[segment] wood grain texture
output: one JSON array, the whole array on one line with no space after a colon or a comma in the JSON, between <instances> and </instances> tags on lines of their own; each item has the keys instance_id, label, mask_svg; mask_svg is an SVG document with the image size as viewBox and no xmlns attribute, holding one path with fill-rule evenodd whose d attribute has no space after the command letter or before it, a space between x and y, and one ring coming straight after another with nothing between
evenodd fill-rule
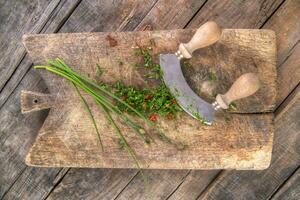
<instances>
[{"instance_id":1,"label":"wood grain texture","mask_svg":"<svg viewBox=\"0 0 300 200\"><path fill-rule=\"evenodd\" d=\"M297 170L287 181L279 190L274 196L272 199L275 200L296 200L300 199L300 169L298 168Z\"/></svg>"},{"instance_id":2,"label":"wood grain texture","mask_svg":"<svg viewBox=\"0 0 300 200\"><path fill-rule=\"evenodd\" d=\"M177 200L192 199L196 199L206 188L214 179L220 172L220 170L206 170L208 171L202 170L191 170L189 174L185 177L181 183L172 194L169 195L168 200Z\"/></svg>"},{"instance_id":3,"label":"wood grain texture","mask_svg":"<svg viewBox=\"0 0 300 200\"><path fill-rule=\"evenodd\" d=\"M51 200L62 199L80 199L91 200L95 199L108 200L115 199L122 190L131 180L125 177L133 177L137 176L137 171L133 169L77 169L72 168L56 189L51 193L47 199Z\"/></svg>"},{"instance_id":4,"label":"wood grain texture","mask_svg":"<svg viewBox=\"0 0 300 200\"><path fill-rule=\"evenodd\" d=\"M126 134L140 158L144 168L172 168L176 169L223 168L260 169L268 166L272 147L272 115L234 115L231 122L225 122L222 114L217 118L214 126L208 127L202 126L186 114L182 113L178 120L171 122L164 120L158 125L172 138L186 143L191 147L181 153L172 146L162 147L166 144L158 143L150 147L146 152L141 143L126 126L120 125L122 129ZM33 147L27 158L27 163L31 165L44 166L108 167L119 168L132 168L132 162L126 153L118 149L117 139L102 115L90 99L91 107L97 120L107 146L105 153L101 152L97 143L96 136L75 93L66 82L52 74L46 72L42 74L52 94L56 94L58 98L74 99L74 101L66 101L62 107L58 105L51 109L48 117L37 139L37 143ZM54 58L59 56L81 73L88 74L91 78L96 78L96 63L107 69L107 73L103 75L102 82L113 82L121 79L127 84L143 87L147 86L142 74L133 68L132 63L137 62L137 58L133 56L132 41L141 46L148 45L151 38L157 43L153 50L155 54L162 51L172 52L176 49L178 42L187 40L193 34L194 30L178 30L176 31L136 32L73 34L43 35L25 36L24 41L26 48L36 64L43 63L46 58ZM262 37L266 42L266 49L257 53L259 60L266 56L264 63L274 62L274 49L269 50L272 55L267 54L268 45L273 44L274 37L273 33L268 31L258 32L247 30L224 30L223 38L220 42L222 46L238 45L242 38L255 34L257 38ZM262 88L267 87L269 91L275 91L269 83L275 81L275 77L272 71L275 66L261 64L256 68L262 81L266 81ZM223 80L231 80L230 74L237 74L240 68L231 69L226 65L224 71L221 66L218 72L223 75ZM106 39L108 35L117 41L118 46L109 48L109 43ZM251 104L260 106L264 96L254 96L250 99L260 103ZM203 53L202 60L210 62L208 55ZM126 61L124 65L119 66L116 58ZM244 122L246 124L235 128L235 124ZM210 144L211 136L215 138L213 144ZM193 59L191 63L197 63L198 59ZM78 47L72 41L78 41ZM239 39L232 40L233 35ZM244 109L249 110L245 103ZM223 129L229 130L224 134ZM63 42L64 46L57 46ZM119 160L120 155L125 158ZM256 59L252 53L251 57ZM220 140L214 137L219 136Z\"/></svg>"},{"instance_id":5,"label":"wood grain texture","mask_svg":"<svg viewBox=\"0 0 300 200\"><path fill-rule=\"evenodd\" d=\"M192 19L207 0L179 0L175 1L171 0L159 0L153 7L140 23L137 28L139 30L169 30L181 28L184 28L188 22ZM197 28L199 27L194 27Z\"/></svg>"},{"instance_id":6,"label":"wood grain texture","mask_svg":"<svg viewBox=\"0 0 300 200\"><path fill-rule=\"evenodd\" d=\"M126 188L115 200L125 200L129 199L133 200L146 199L167 199L172 192L183 180L189 173L187 170L145 170L145 175L149 178L149 182L152 183L147 187L140 187L144 185L142 178L135 177ZM167 184L161 184L163 183L169 183Z\"/></svg>"},{"instance_id":7,"label":"wood grain texture","mask_svg":"<svg viewBox=\"0 0 300 200\"><path fill-rule=\"evenodd\" d=\"M284 0L267 0L263 1L259 0L250 0L246 1L240 0L216 0L214 1L208 1L202 8L203 12L198 12L191 22L186 27L193 28L197 28L200 24L210 20L214 20L223 28L260 28L273 13L276 9Z\"/></svg>"},{"instance_id":8,"label":"wood grain texture","mask_svg":"<svg viewBox=\"0 0 300 200\"><path fill-rule=\"evenodd\" d=\"M4 78L2 79L7 81L6 82L1 91L0 100L0 107L2 107L5 102L9 97L25 75L29 70L32 64L32 63L28 56L25 52L25 48L22 45L21 36L25 33L51 33L56 32L61 27L64 22L71 14L78 4L80 0L68 0L64 1L60 1L56 6L55 4L55 9L50 12L44 12L43 15L48 18L43 23L41 29L32 31L28 30L19 35L18 30L18 26L14 27L15 29L10 31L15 33L16 31L18 36L12 40L5 37L6 35L5 33L3 37L3 44L10 41L9 48L15 49L13 48L19 49L16 51L12 50L15 54L7 54L15 59L22 54L22 58L16 63L16 66L12 64L9 66L10 70L14 69L15 70L12 75L8 73L3 73ZM17 12L21 12L24 7L20 7L14 8ZM11 2L11 6L15 6L16 2L15 1L8 1ZM9 67L5 65L1 66L0 64L0 68L4 68ZM37 9L43 9L43 7L37 7ZM5 54L11 50L6 50ZM0 58L5 60L5 57ZM29 3L25 6L30 5ZM51 1L52 3L56 1ZM21 20L17 18L16 20Z\"/></svg>"},{"instance_id":9,"label":"wood grain texture","mask_svg":"<svg viewBox=\"0 0 300 200\"><path fill-rule=\"evenodd\" d=\"M59 3L59 0L55 0L50 2L45 0L39 1L38 5L36 2L28 0L22 1L1 1L0 4L0 34L1 32L0 40L1 48L0 69L0 91L3 87L25 55L25 51L23 47L21 42L21 38L24 33L38 33L43 27L47 21L49 17L53 11Z\"/></svg>"},{"instance_id":10,"label":"wood grain texture","mask_svg":"<svg viewBox=\"0 0 300 200\"><path fill-rule=\"evenodd\" d=\"M283 3L283 4L267 23L265 24L263 28L271 29L275 31L276 35L278 51L278 94L276 103L278 107L293 89L300 83L300 68L299 64L300 50L300 20L299 22L300 14L299 10L300 8L300 1L288 0Z\"/></svg>"},{"instance_id":11,"label":"wood grain texture","mask_svg":"<svg viewBox=\"0 0 300 200\"><path fill-rule=\"evenodd\" d=\"M46 186L51 185L51 176L55 175L55 173L58 173L59 169L46 170L48 169L40 170L29 168L25 165L24 159L33 143L38 131L42 125L48 113L46 110L39 112L33 113L30 115L25 116L20 113L20 107L19 98L21 89L26 88L41 92L46 92L46 88L45 84L42 84L42 80L36 71L31 70L20 84L18 89L14 91L11 98L6 102L5 107L0 110L0 125L1 123L0 132L1 145L0 158L1 159L0 166L0 198L11 197L20 198L24 195L31 195L23 191L38 185L40 186L30 193L32 195L36 195L37 198L49 191ZM17 180L19 180L17 186L18 189L12 186ZM39 178L39 180L45 179L45 181L40 181L36 182L34 181ZM35 174L39 174L39 176L35 176ZM12 189L14 190L7 190Z\"/></svg>"}]
</instances>

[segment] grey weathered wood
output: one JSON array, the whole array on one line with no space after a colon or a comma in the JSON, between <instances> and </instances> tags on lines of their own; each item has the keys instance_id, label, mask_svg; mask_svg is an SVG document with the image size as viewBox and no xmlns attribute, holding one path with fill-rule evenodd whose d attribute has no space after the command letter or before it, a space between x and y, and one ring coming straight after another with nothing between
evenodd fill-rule
<instances>
[{"instance_id":1,"label":"grey weathered wood","mask_svg":"<svg viewBox=\"0 0 300 200\"><path fill-rule=\"evenodd\" d=\"M1 1L0 4L1 21L0 31L1 35L0 39L1 45L0 70L0 91L3 88L7 80L8 80L23 58L25 54L25 52L21 42L21 38L24 33L39 33L47 21L49 17L53 11L59 3L59 0L49 1L44 0L37 3L35 1L25 0L23 1Z\"/></svg>"},{"instance_id":2,"label":"grey weathered wood","mask_svg":"<svg viewBox=\"0 0 300 200\"><path fill-rule=\"evenodd\" d=\"M278 56L278 66L281 66L286 59L291 55L291 51L299 41L300 37L300 23L299 18L300 0L286 0L281 6L274 14L266 23L263 27L264 28L275 30L277 38Z\"/></svg>"},{"instance_id":3,"label":"grey weathered wood","mask_svg":"<svg viewBox=\"0 0 300 200\"><path fill-rule=\"evenodd\" d=\"M274 197L272 197L272 200L299 200L300 198L300 171L299 166L297 170L293 175L292 175L276 193Z\"/></svg>"},{"instance_id":4,"label":"grey weathered wood","mask_svg":"<svg viewBox=\"0 0 300 200\"><path fill-rule=\"evenodd\" d=\"M211 170L207 171L203 170L191 170L191 172L185 178L176 190L171 194L169 196L168 200L177 200L192 199L196 199L205 189L211 182L220 172L219 170Z\"/></svg>"},{"instance_id":5,"label":"grey weathered wood","mask_svg":"<svg viewBox=\"0 0 300 200\"><path fill-rule=\"evenodd\" d=\"M51 183L54 174L52 169L34 170L35 169L30 167L25 169L24 156L36 135L36 126L43 124L43 116L48 113L43 112L35 114L30 117L34 122L28 121L29 118L24 116L20 114L19 100L20 90L22 88L31 88L30 84L39 83L38 87L34 86L32 90L39 91L39 86L45 89L40 91L45 91L46 87L40 79L40 76L34 72L27 72L31 65L31 61L25 57L18 68L13 77L3 90L0 96L1 100L0 104L5 103L1 110L1 123L8 125L6 126L1 126L1 150L3 149L0 154L1 162L1 168L0 189L1 193L0 197L5 193L7 197L13 197L14 195L20 194L15 192L14 188L18 188L23 191L30 190L33 185L35 189L30 194L23 192L22 196L26 196L31 195L38 199L47 192L49 192L56 183ZM57 31L76 7L77 3L76 1L61 1L54 12L53 10L50 19L43 28L42 32L50 32ZM111 12L110 14L115 16L115 11L113 11L113 7L110 6L111 10L105 9L105 7L101 7L102 11L98 14L95 9L94 20L79 21L71 20L70 19L71 27L76 27L79 31L89 23L89 21L96 22L106 25L106 19L100 17L103 12ZM138 23L137 19L141 16L142 12L147 13L147 6L136 9L132 13L129 8L132 8L133 2L118 4L115 1L114 8L119 10L121 4L123 9L125 9L132 14L132 19L137 23ZM16 135L13 137L14 130L21 130L28 130L28 134L26 136L22 135ZM84 1L78 6L87 6L87 4L97 4L96 1ZM84 13L80 12L75 15L81 15L81 19L85 19L89 12ZM18 84L16 92L11 94L10 98L6 101L9 95ZM43 178L38 184L33 181L39 177ZM126 13L122 12L123 15L119 15L119 18L123 18ZM23 120L24 120L30 123L18 123ZM50 184L46 184L44 180L49 180ZM149 1L148 1L142 5L149 5ZM89 27L91 32L93 27ZM22 79L22 78L26 72L26 76ZM8 6L4 9L10 9ZM105 30L105 26L101 27ZM9 116L9 115L14 116L14 118ZM7 191L10 187L12 189ZM109 17L107 13L107 19ZM27 173L24 175L21 173ZM110 27L115 28L110 25Z\"/></svg>"},{"instance_id":6,"label":"grey weathered wood","mask_svg":"<svg viewBox=\"0 0 300 200\"><path fill-rule=\"evenodd\" d=\"M299 132L300 128L300 117L300 85L298 87L289 97L281 107L279 112L276 114L275 123L275 135L272 159L270 167L268 169L261 171L227 171L214 181L213 185L200 196L199 199L257 199L269 199L276 190L300 165L300 154L299 150L300 146L300 136Z\"/></svg>"},{"instance_id":7,"label":"grey weathered wood","mask_svg":"<svg viewBox=\"0 0 300 200\"><path fill-rule=\"evenodd\" d=\"M285 52L290 52L293 48L293 44L297 43L299 39L296 37L299 36L298 30L299 28L296 22L299 17L299 13L297 7L298 1L286 1L278 10L269 20L270 24L267 22L264 28L269 28L275 30L278 37L277 43L279 43L278 56L281 60L285 60L287 58L293 57L292 61L287 65L287 70L285 74L285 68L281 72L279 67L279 78L281 82L278 86L280 99L283 100L286 96L293 88L297 83L299 79L298 66L297 62L295 62L299 56L298 53L289 55ZM252 181L252 176L242 176L242 173L235 178L245 183L239 183L239 188L243 187L243 191L250 191L254 195L259 195L259 188L267 182L271 182L269 181L260 180L261 176L264 176L264 174L275 174L271 171L267 170L261 173L261 175L254 179L256 186L252 185L247 187L248 181ZM280 180L279 183L272 183L274 188L278 187L282 183ZM233 197L240 198L238 190L237 192L232 194ZM290 170L288 170L288 173L283 175L278 179L282 178L282 176L287 177L289 176ZM286 21L290 24L294 25L286 26ZM287 133L283 130L281 134L285 135ZM292 145L294 141L291 143L287 143L287 146ZM285 155L285 151L281 156L284 157ZM228 182L233 181L230 177ZM294 21L294 23L290 23L289 20ZM284 15L276 14L278 13L282 13ZM272 194L273 191L268 194L268 195ZM290 87L285 86L290 84ZM278 163L277 167L281 165ZM287 91L286 88L290 88ZM278 144L274 144L275 147ZM287 164L284 164L287 168ZM284 137L289 137L287 136L281 136ZM283 173L285 171L282 169ZM277 174L273 176L278 176ZM285 125L288 126L288 124ZM276 133L275 136L276 139Z\"/></svg>"},{"instance_id":8,"label":"grey weathered wood","mask_svg":"<svg viewBox=\"0 0 300 200\"><path fill-rule=\"evenodd\" d=\"M141 30L169 30L173 29L184 28L186 25L193 17L207 0L200 0L196 1L192 0L183 0L179 1L165 0L159 0L145 17L136 29Z\"/></svg>"},{"instance_id":9,"label":"grey weathered wood","mask_svg":"<svg viewBox=\"0 0 300 200\"><path fill-rule=\"evenodd\" d=\"M13 53L17 53L21 49L24 55L25 55L17 65L13 67L11 65L10 68L16 68L14 72L10 77L6 74L8 80L6 82L4 87L2 88L0 98L0 107L2 107L5 102L8 98L32 65L32 63L28 57L25 53L25 49L23 47L21 43L21 37L23 33L29 33L33 32L29 30L20 34L13 43L11 48L18 48L18 51ZM42 33L49 33L56 32L61 26L69 16L76 7L80 0L73 1L75 0L68 0L66 1L60 1L53 11L52 11L50 16L47 16L47 20L39 32ZM17 59L17 55L10 55L8 55ZM11 6L14 6L13 1L8 1L13 3ZM14 47L15 44L19 47ZM34 30L33 33L37 33ZM0 68L6 66L0 66ZM21 12L23 11L15 10ZM1 60L5 58L0 58ZM48 13L44 13L44 15L46 14ZM15 27L16 29L19 27ZM9 41L4 41L7 42Z\"/></svg>"},{"instance_id":10,"label":"grey weathered wood","mask_svg":"<svg viewBox=\"0 0 300 200\"><path fill-rule=\"evenodd\" d=\"M273 29L276 33L277 40L278 58L278 85L277 106L280 105L291 91L300 83L300 42L299 44L300 36L300 20L299 22L300 14L300 1L296 0L286 0L280 8L270 19L264 26L263 28Z\"/></svg>"},{"instance_id":11,"label":"grey weathered wood","mask_svg":"<svg viewBox=\"0 0 300 200\"><path fill-rule=\"evenodd\" d=\"M55 190L51 193L47 199L51 200L62 199L82 199L91 200L95 199L108 200L115 199L116 197L121 191L131 180L125 177L131 177L137 176L137 170L132 169L132 170L121 169L117 170L113 169L71 169Z\"/></svg>"},{"instance_id":12,"label":"grey weathered wood","mask_svg":"<svg viewBox=\"0 0 300 200\"><path fill-rule=\"evenodd\" d=\"M225 28L260 28L272 14L280 4L283 0L269 0L265 1L255 0L250 0L246 1L240 0L218 0L216 1L208 1L202 8L203 12L199 12L188 25L189 28L197 28L200 24L205 22L209 20L213 20Z\"/></svg>"},{"instance_id":13,"label":"grey weathered wood","mask_svg":"<svg viewBox=\"0 0 300 200\"><path fill-rule=\"evenodd\" d=\"M166 171L162 170L145 170L145 174L149 179L150 184L146 188L142 178L137 176L130 183L127 187L131 189L126 189L120 194L116 200L125 200L129 199L133 200L148 199L166 199L169 195L183 180L187 176L189 172L186 170L170 170Z\"/></svg>"}]
</instances>

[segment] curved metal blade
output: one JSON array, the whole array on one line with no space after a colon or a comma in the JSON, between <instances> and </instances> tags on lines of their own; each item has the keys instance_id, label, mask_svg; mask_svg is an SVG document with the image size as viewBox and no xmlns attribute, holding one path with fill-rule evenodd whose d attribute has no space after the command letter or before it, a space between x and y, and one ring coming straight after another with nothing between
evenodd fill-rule
<instances>
[{"instance_id":1,"label":"curved metal blade","mask_svg":"<svg viewBox=\"0 0 300 200\"><path fill-rule=\"evenodd\" d=\"M190 88L184 77L181 69L180 62L177 57L173 54L160 54L160 65L163 71L163 78L165 83L172 93L176 99L179 105L189 114L198 120L200 116L204 118L206 124L211 124L213 120L215 111L212 105L203 100Z\"/></svg>"}]
</instances>

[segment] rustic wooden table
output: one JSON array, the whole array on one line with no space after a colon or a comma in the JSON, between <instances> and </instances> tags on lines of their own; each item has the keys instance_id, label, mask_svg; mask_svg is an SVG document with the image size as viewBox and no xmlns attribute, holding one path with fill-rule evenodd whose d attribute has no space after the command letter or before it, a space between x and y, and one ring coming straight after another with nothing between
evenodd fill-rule
<instances>
[{"instance_id":1,"label":"rustic wooden table","mask_svg":"<svg viewBox=\"0 0 300 200\"><path fill-rule=\"evenodd\" d=\"M42 0L0 0L0 91L0 199L145 199L145 189L137 170L105 169L33 168L25 165L24 158L32 144L40 127L47 115L47 111L38 112L28 115L22 115L20 111L20 91L23 89L41 92L47 92L47 88L38 73L31 68L32 64L21 43L21 36L26 33L85 32L111 31L148 30L157 30L181 28L195 28L208 20L214 20L223 27L230 28L263 28L275 30L277 36L278 58L278 90L277 105L274 111L275 117L275 134L272 161L268 169L260 171L244 171L226 170L204 171L182 170L145 170L151 182L148 193L152 194L152 199L296 199L300 199L300 119L300 42L300 0L252 0L248 1L224 0L150 0L146 1L120 0L54 0L50 1Z\"/></svg>"}]
</instances>

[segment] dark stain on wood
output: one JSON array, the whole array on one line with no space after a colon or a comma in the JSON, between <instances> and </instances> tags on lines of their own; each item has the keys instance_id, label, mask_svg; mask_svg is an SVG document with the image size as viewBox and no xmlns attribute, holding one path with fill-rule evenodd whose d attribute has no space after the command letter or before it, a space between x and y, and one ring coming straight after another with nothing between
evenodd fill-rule
<instances>
[{"instance_id":1,"label":"dark stain on wood","mask_svg":"<svg viewBox=\"0 0 300 200\"><path fill-rule=\"evenodd\" d=\"M117 40L110 35L107 35L106 39L109 43L110 48L111 47L114 47L118 45L118 44Z\"/></svg>"}]
</instances>

